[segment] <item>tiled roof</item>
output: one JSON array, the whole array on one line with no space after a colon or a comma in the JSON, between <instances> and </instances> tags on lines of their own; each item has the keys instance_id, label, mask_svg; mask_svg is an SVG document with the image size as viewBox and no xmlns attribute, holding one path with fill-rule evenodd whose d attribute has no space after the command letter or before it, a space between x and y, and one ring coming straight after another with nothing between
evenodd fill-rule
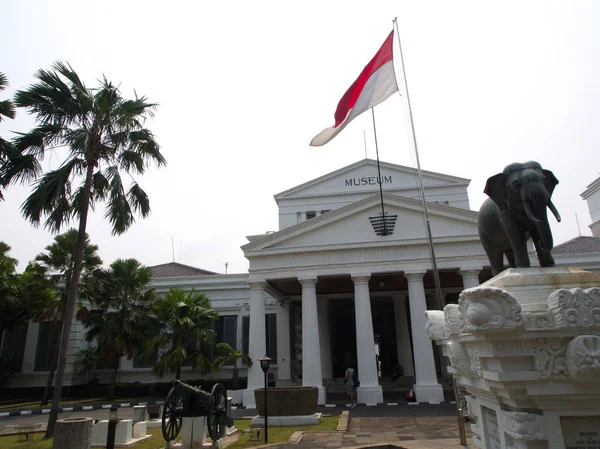
<instances>
[{"instance_id":1,"label":"tiled roof","mask_svg":"<svg viewBox=\"0 0 600 449\"><path fill-rule=\"evenodd\" d=\"M552 251L553 255L579 254L600 253L600 237L580 236L575 238L554 247Z\"/></svg>"},{"instance_id":2,"label":"tiled roof","mask_svg":"<svg viewBox=\"0 0 600 449\"><path fill-rule=\"evenodd\" d=\"M154 278L177 277L187 276L210 275L220 274L217 273L186 265L174 262L168 263L149 267L152 271Z\"/></svg>"}]
</instances>

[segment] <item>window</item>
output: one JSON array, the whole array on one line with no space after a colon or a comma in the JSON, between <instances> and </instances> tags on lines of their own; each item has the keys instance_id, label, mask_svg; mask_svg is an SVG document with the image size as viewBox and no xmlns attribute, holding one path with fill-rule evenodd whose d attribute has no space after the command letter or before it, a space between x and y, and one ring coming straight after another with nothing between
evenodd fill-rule
<instances>
[{"instance_id":1,"label":"window","mask_svg":"<svg viewBox=\"0 0 600 449\"><path fill-rule=\"evenodd\" d=\"M444 205L449 205L449 201L444 201Z\"/></svg>"},{"instance_id":2,"label":"window","mask_svg":"<svg viewBox=\"0 0 600 449\"><path fill-rule=\"evenodd\" d=\"M39 329L37 345L34 366L34 371L50 371L58 342L58 332L61 327L60 323L44 322L39 324Z\"/></svg>"},{"instance_id":3,"label":"window","mask_svg":"<svg viewBox=\"0 0 600 449\"><path fill-rule=\"evenodd\" d=\"M330 211L331 210L322 210L321 212L321 216L322 215Z\"/></svg>"},{"instance_id":4,"label":"window","mask_svg":"<svg viewBox=\"0 0 600 449\"><path fill-rule=\"evenodd\" d=\"M308 220L316 217L316 211L307 211L306 214L306 219Z\"/></svg>"},{"instance_id":5,"label":"window","mask_svg":"<svg viewBox=\"0 0 600 449\"><path fill-rule=\"evenodd\" d=\"M213 321L213 329L215 332L215 343L226 343L234 349L237 349L237 340L236 336L237 326L237 315L233 315L229 316L220 316L217 320ZM216 356L225 355L226 351L217 351ZM228 361L224 364L227 366L232 366L234 361Z\"/></svg>"},{"instance_id":6,"label":"window","mask_svg":"<svg viewBox=\"0 0 600 449\"><path fill-rule=\"evenodd\" d=\"M272 359L272 364L277 364L277 316L275 313L265 314L266 349L266 355ZM242 319L242 331L243 335L242 342L242 346L244 353L248 354L249 350L249 317L245 315Z\"/></svg>"},{"instance_id":7,"label":"window","mask_svg":"<svg viewBox=\"0 0 600 449\"><path fill-rule=\"evenodd\" d=\"M276 330L277 322L277 315L273 313L271 314L266 314L265 319L266 341L266 355L272 359L272 364L277 364L277 328Z\"/></svg>"},{"instance_id":8,"label":"window","mask_svg":"<svg viewBox=\"0 0 600 449\"><path fill-rule=\"evenodd\" d=\"M25 348L25 344L28 326L28 322L9 331L5 331L2 340L2 351L0 355L0 363L6 364L5 368L7 373L14 373L21 372L23 359Z\"/></svg>"}]
</instances>

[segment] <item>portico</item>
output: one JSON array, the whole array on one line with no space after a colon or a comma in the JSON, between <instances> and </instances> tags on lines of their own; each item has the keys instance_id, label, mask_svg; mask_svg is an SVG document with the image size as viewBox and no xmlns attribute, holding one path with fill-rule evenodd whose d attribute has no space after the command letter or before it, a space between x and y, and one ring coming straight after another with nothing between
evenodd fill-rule
<instances>
[{"instance_id":1,"label":"portico","mask_svg":"<svg viewBox=\"0 0 600 449\"><path fill-rule=\"evenodd\" d=\"M264 306L255 303L267 293L289 308L290 322L281 324L283 332L290 336L289 358L284 363L283 372L290 372L290 379L283 379L277 366L277 381L294 381L319 388L319 404L326 403L324 380L343 378L345 366L349 363L357 369L361 384L357 391L359 403L383 403L383 393L379 378L398 366L408 376L414 376L413 387L419 402L443 402L443 391L438 379L440 361L425 331L425 310L437 308L428 243L423 224L422 203L410 196L417 196L413 169L389 164L384 165L382 175L389 181L383 196L385 214L397 216L394 232L386 236L377 235L370 219L381 213L381 201L377 186L347 184L345 180L372 169L373 161L366 160L275 196L280 208L280 232L248 237L250 242L242 248L250 263L250 286L252 290L250 336L250 358L256 359L265 353L264 335L253 334L252 316L264 314ZM446 301L455 302L461 289L475 286L490 275L484 268L488 264L477 234L477 213L468 209L467 180L425 172L425 184L428 200L437 198L428 205L443 293L442 306ZM254 402L251 391L263 385L258 368L252 367L249 374L247 406ZM318 214L298 212L307 208L321 210ZM263 293L253 293L259 285Z\"/></svg>"}]
</instances>

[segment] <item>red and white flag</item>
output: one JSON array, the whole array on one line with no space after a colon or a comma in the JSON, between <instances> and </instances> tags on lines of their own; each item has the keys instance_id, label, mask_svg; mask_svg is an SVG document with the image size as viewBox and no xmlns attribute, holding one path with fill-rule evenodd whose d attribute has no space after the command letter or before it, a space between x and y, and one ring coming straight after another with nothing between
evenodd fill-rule
<instances>
[{"instance_id":1,"label":"red and white flag","mask_svg":"<svg viewBox=\"0 0 600 449\"><path fill-rule=\"evenodd\" d=\"M393 29L377 53L365 67L359 76L342 97L338 104L335 114L335 125L324 130L312 139L310 146L323 146L336 136L355 118L364 112L382 102L398 90L393 64Z\"/></svg>"}]
</instances>

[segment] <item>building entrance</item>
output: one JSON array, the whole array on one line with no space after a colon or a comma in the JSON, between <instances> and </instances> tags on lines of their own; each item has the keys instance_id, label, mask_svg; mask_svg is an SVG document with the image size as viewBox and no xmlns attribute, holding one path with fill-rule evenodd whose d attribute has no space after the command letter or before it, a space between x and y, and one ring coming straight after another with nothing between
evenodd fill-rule
<instances>
[{"instance_id":1,"label":"building entrance","mask_svg":"<svg viewBox=\"0 0 600 449\"><path fill-rule=\"evenodd\" d=\"M355 308L353 298L330 299L331 310L331 334L332 374L335 379L344 377L346 364L350 362L353 366L357 367ZM397 363L397 353L395 335L395 327L393 303L390 298L371 299L371 306L374 336L373 349L377 340L379 345L379 355L381 374L385 376L391 372L391 368Z\"/></svg>"}]
</instances>

